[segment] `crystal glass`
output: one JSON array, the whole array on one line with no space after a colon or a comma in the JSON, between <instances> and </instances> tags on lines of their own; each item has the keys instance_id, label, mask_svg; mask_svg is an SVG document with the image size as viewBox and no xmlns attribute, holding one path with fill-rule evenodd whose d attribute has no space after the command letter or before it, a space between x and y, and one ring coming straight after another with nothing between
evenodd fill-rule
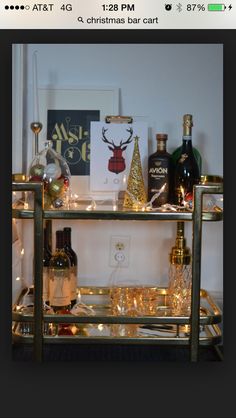
<instances>
[{"instance_id":1,"label":"crystal glass","mask_svg":"<svg viewBox=\"0 0 236 418\"><path fill-rule=\"evenodd\" d=\"M133 317L151 315L155 316L157 307L157 295L155 287L147 286L143 286L136 281L127 281L123 282L116 282L110 289L110 298L111 314L117 316L124 316ZM114 336L124 336L135 337L138 333L139 324L115 324L111 326L111 334Z\"/></svg>"},{"instance_id":2,"label":"crystal glass","mask_svg":"<svg viewBox=\"0 0 236 418\"><path fill-rule=\"evenodd\" d=\"M190 315L191 307L191 264L187 265L181 264L171 264L169 271L169 304L172 310L172 314L175 316L187 315L188 316Z\"/></svg>"},{"instance_id":3,"label":"crystal glass","mask_svg":"<svg viewBox=\"0 0 236 418\"><path fill-rule=\"evenodd\" d=\"M44 149L35 156L29 168L29 181L42 181L44 184L44 209L59 209L57 208L69 209L70 187L70 171L65 159L52 148L52 141L46 141Z\"/></svg>"}]
</instances>

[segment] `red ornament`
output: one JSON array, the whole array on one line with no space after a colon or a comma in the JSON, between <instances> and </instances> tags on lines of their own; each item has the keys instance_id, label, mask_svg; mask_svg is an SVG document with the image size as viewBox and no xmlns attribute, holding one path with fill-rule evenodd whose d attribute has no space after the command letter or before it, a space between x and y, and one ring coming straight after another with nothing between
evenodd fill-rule
<instances>
[{"instance_id":1,"label":"red ornament","mask_svg":"<svg viewBox=\"0 0 236 418\"><path fill-rule=\"evenodd\" d=\"M64 181L65 188L68 188L69 186L69 179L70 178L66 177L65 176Z\"/></svg>"},{"instance_id":2,"label":"red ornament","mask_svg":"<svg viewBox=\"0 0 236 418\"><path fill-rule=\"evenodd\" d=\"M70 328L70 324L65 323L61 323L60 322L59 327L58 335L73 335L73 334ZM57 311L57 314L62 315L66 315L71 314L70 310L68 309L61 309Z\"/></svg>"},{"instance_id":3,"label":"red ornament","mask_svg":"<svg viewBox=\"0 0 236 418\"><path fill-rule=\"evenodd\" d=\"M34 176L30 177L29 181L34 182L41 182L42 181L42 177L38 176Z\"/></svg>"},{"instance_id":4,"label":"red ornament","mask_svg":"<svg viewBox=\"0 0 236 418\"><path fill-rule=\"evenodd\" d=\"M191 210L192 206L193 208L193 194L192 192L188 192L187 194L186 192L185 199L185 200Z\"/></svg>"},{"instance_id":5,"label":"red ornament","mask_svg":"<svg viewBox=\"0 0 236 418\"><path fill-rule=\"evenodd\" d=\"M63 326L59 328L58 335L72 335L73 337L73 333L69 326Z\"/></svg>"},{"instance_id":6,"label":"red ornament","mask_svg":"<svg viewBox=\"0 0 236 418\"><path fill-rule=\"evenodd\" d=\"M66 190L69 186L69 178L64 176L65 175L61 175L58 179L59 180L63 180L63 182Z\"/></svg>"}]
</instances>

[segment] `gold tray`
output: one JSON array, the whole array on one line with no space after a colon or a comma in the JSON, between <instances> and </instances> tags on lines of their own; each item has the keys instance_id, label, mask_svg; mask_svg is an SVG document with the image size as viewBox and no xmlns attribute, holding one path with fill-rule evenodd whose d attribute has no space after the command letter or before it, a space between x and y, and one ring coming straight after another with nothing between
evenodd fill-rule
<instances>
[{"instance_id":1,"label":"gold tray","mask_svg":"<svg viewBox=\"0 0 236 418\"><path fill-rule=\"evenodd\" d=\"M155 316L151 315L141 316L116 316L112 314L110 303L110 287L99 287L88 286L78 288L77 292L81 299L81 301L94 311L94 316L57 315L44 315L44 343L126 343L157 344L180 344L185 345L189 344L190 332L190 320L189 316L173 316L170 308L168 304L168 289L157 287L142 287L145 289L151 289L155 291L156 295L156 307ZM222 315L220 310L208 292L202 289L201 292L199 342L200 345L206 345L219 344L221 341L221 330L217 324L221 322ZM27 343L33 343L34 318L33 314L24 314L19 311L19 307L27 300L28 304L33 302L33 286L29 289L23 289L13 307L12 315L13 321L12 330L14 342ZM66 330L70 329L71 335L63 335L62 328Z\"/></svg>"}]
</instances>

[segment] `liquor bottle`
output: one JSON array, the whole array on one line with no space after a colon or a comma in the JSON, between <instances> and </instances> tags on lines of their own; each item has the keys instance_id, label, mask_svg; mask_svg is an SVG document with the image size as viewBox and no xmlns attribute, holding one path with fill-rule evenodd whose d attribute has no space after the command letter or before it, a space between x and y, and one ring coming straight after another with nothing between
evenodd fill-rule
<instances>
[{"instance_id":1,"label":"liquor bottle","mask_svg":"<svg viewBox=\"0 0 236 418\"><path fill-rule=\"evenodd\" d=\"M48 229L44 228L44 237L43 256L43 301L47 304L49 304L49 265L52 255L50 251L48 245L48 241L47 230Z\"/></svg>"},{"instance_id":2,"label":"liquor bottle","mask_svg":"<svg viewBox=\"0 0 236 418\"><path fill-rule=\"evenodd\" d=\"M176 204L180 205L184 205L184 203L188 203L190 207L192 206L193 192L193 186L199 183L200 179L200 173L198 165L195 157L193 152L192 141L192 128L193 124L192 119L192 115L186 114L183 118L183 139L180 158L178 160L175 169L175 200Z\"/></svg>"},{"instance_id":3,"label":"liquor bottle","mask_svg":"<svg viewBox=\"0 0 236 418\"><path fill-rule=\"evenodd\" d=\"M76 302L76 298L77 292L76 294L77 288L77 256L71 246L71 228L69 227L65 227L63 231L64 239L64 249L70 260L71 266L71 305L73 306Z\"/></svg>"},{"instance_id":4,"label":"liquor bottle","mask_svg":"<svg viewBox=\"0 0 236 418\"><path fill-rule=\"evenodd\" d=\"M63 245L64 245L63 238L63 231L56 231L56 249L49 263L49 298L50 304L56 312L61 311L69 311L71 304L71 299L70 276L70 260L64 250Z\"/></svg>"},{"instance_id":5,"label":"liquor bottle","mask_svg":"<svg viewBox=\"0 0 236 418\"><path fill-rule=\"evenodd\" d=\"M169 204L172 200L173 184L173 164L171 156L166 149L166 142L168 139L168 134L156 134L157 144L157 151L149 156L148 163L148 201L150 201L153 196L160 191L163 186L163 190L157 198L152 202L154 207L158 207L168 202Z\"/></svg>"}]
</instances>

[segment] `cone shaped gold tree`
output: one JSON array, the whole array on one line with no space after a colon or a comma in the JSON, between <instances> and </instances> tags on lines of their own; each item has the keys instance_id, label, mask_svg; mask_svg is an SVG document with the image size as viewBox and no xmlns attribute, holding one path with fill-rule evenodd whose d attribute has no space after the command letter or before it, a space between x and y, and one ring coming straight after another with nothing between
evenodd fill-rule
<instances>
[{"instance_id":1,"label":"cone shaped gold tree","mask_svg":"<svg viewBox=\"0 0 236 418\"><path fill-rule=\"evenodd\" d=\"M137 209L143 206L147 201L146 193L144 184L141 161L138 142L139 138L137 135L134 139L134 148L131 165L128 180L127 189L125 193L123 206L126 208L133 208Z\"/></svg>"}]
</instances>

